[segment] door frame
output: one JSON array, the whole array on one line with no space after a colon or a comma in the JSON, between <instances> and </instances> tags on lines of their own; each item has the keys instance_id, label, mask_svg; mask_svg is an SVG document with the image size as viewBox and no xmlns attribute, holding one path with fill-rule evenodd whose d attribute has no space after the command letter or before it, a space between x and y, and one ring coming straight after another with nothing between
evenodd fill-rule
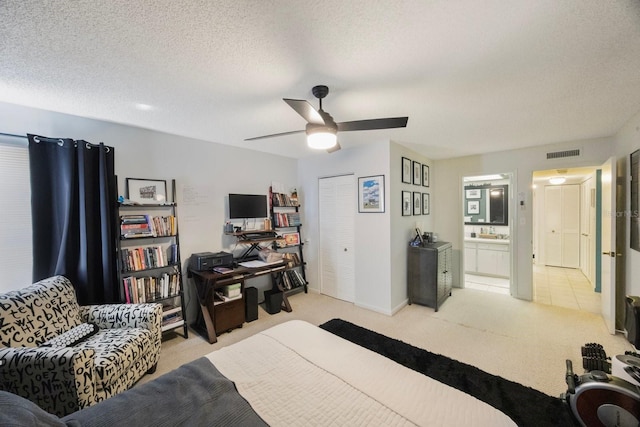
<instances>
[{"instance_id":1,"label":"door frame","mask_svg":"<svg viewBox=\"0 0 640 427\"><path fill-rule=\"evenodd\" d=\"M515 276L516 277L517 272L515 260L516 256L514 248L517 248L517 237L514 230L516 230L515 224L518 220L518 212L515 199L517 176L516 170L511 172L504 172L467 174L460 176L460 196L461 200L460 209L461 214L460 231L460 278L460 288L466 288L465 279L466 274L465 267L464 251L465 237L465 223L464 219L465 213L465 178L478 176L493 175L503 175L506 180L509 187L507 203L508 203L509 220L507 225L509 234L509 270L510 274L509 279L509 293L511 297L515 297L517 293Z\"/></svg>"}]
</instances>

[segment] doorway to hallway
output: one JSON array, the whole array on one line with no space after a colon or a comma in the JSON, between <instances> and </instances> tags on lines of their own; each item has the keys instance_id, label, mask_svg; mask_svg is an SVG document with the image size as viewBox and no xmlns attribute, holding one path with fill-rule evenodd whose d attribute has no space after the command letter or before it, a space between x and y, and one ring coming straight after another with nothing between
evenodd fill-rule
<instances>
[{"instance_id":1,"label":"doorway to hallway","mask_svg":"<svg viewBox=\"0 0 640 427\"><path fill-rule=\"evenodd\" d=\"M534 263L533 268L534 302L542 304L557 306L599 314L601 313L601 294L593 291L593 287L591 283L580 269L545 266Z\"/></svg>"}]
</instances>

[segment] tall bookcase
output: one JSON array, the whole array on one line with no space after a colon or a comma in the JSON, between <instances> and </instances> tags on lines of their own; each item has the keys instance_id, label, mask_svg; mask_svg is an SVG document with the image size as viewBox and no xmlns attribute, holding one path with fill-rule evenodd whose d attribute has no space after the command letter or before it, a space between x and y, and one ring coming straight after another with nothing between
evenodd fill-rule
<instances>
[{"instance_id":1,"label":"tall bookcase","mask_svg":"<svg viewBox=\"0 0 640 427\"><path fill-rule=\"evenodd\" d=\"M177 222L177 212L175 180L171 180L172 201L158 204L139 204L119 203L118 210L120 231L117 243L118 255L118 274L122 301L128 303L161 303L163 307L162 333L182 328L184 337L188 339L188 329L182 279L179 237Z\"/></svg>"},{"instance_id":2,"label":"tall bookcase","mask_svg":"<svg viewBox=\"0 0 640 427\"><path fill-rule=\"evenodd\" d=\"M300 208L297 198L294 199L286 194L272 192L270 188L271 203L270 204L270 211L272 223L272 227L280 237L273 242L273 249L283 253L288 263L288 268L276 279L281 281L281 285L285 292L292 293L301 291L308 292L308 283L306 279L303 249L303 243L301 235Z\"/></svg>"}]
</instances>

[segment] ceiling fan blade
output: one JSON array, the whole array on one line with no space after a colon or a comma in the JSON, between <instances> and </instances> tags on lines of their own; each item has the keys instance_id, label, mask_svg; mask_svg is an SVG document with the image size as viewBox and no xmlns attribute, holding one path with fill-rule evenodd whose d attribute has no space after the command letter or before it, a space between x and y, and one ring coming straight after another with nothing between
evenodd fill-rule
<instances>
[{"instance_id":1,"label":"ceiling fan blade","mask_svg":"<svg viewBox=\"0 0 640 427\"><path fill-rule=\"evenodd\" d=\"M408 117L396 117L394 118L386 118L362 120L338 123L338 131L351 131L368 130L385 129L406 127L408 119Z\"/></svg>"},{"instance_id":2,"label":"ceiling fan blade","mask_svg":"<svg viewBox=\"0 0 640 427\"><path fill-rule=\"evenodd\" d=\"M245 141L250 141L267 138L283 136L288 135L305 132L305 130L297 130L295 131L286 132L280 133L267 135L249 138L244 140Z\"/></svg>"},{"instance_id":3,"label":"ceiling fan blade","mask_svg":"<svg viewBox=\"0 0 640 427\"><path fill-rule=\"evenodd\" d=\"M333 147L326 150L328 153L332 153L337 151L341 149L340 143L336 142L336 145Z\"/></svg>"},{"instance_id":4,"label":"ceiling fan blade","mask_svg":"<svg viewBox=\"0 0 640 427\"><path fill-rule=\"evenodd\" d=\"M299 100L283 98L284 101L300 115L309 123L321 125L325 125L325 122L321 115L318 112L308 101L304 100Z\"/></svg>"}]
</instances>

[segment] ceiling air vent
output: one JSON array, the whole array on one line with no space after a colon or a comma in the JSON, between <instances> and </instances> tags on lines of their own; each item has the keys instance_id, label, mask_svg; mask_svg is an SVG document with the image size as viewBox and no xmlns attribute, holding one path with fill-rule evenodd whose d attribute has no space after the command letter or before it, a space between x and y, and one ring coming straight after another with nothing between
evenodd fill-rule
<instances>
[{"instance_id":1,"label":"ceiling air vent","mask_svg":"<svg viewBox=\"0 0 640 427\"><path fill-rule=\"evenodd\" d=\"M555 152L551 152L547 153L547 159L554 159L572 157L580 156L580 149L571 149L573 150L568 150Z\"/></svg>"}]
</instances>

